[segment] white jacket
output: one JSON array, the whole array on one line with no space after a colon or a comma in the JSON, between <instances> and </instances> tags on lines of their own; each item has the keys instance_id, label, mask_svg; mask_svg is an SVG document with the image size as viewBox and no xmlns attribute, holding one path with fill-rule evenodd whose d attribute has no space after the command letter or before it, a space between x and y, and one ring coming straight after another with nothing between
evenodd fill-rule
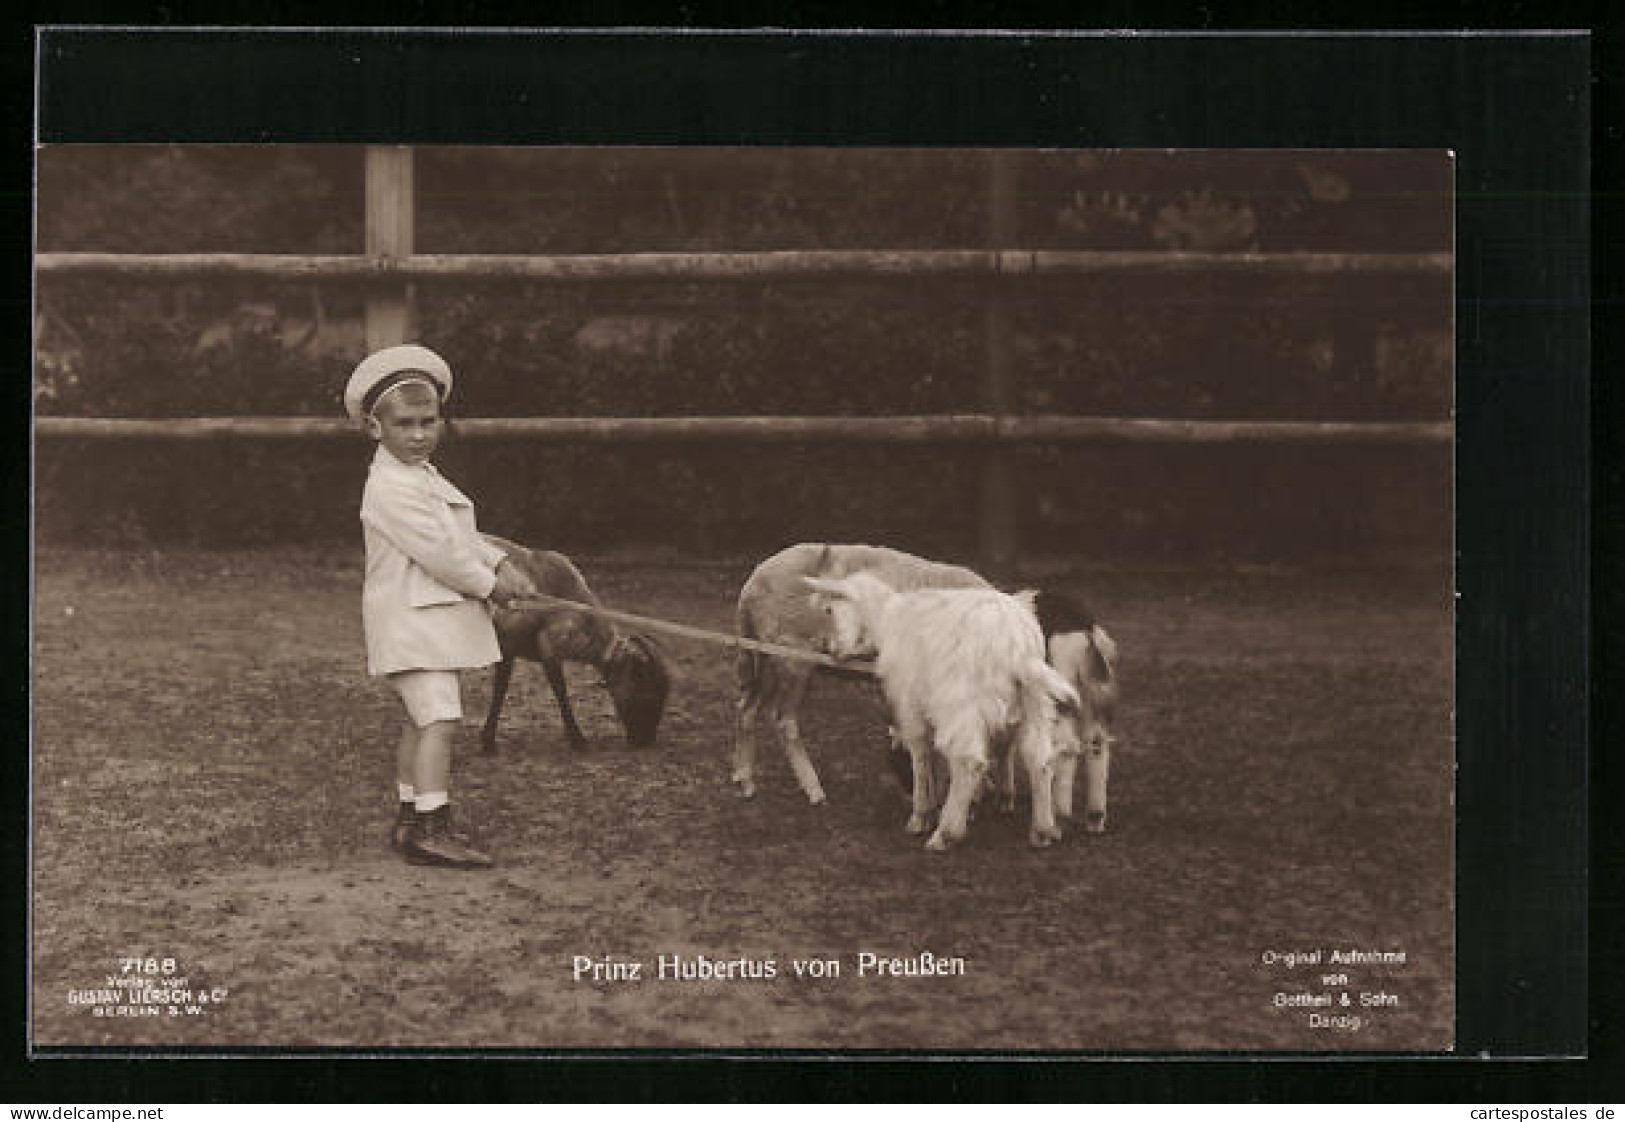
<instances>
[{"instance_id":1,"label":"white jacket","mask_svg":"<svg viewBox=\"0 0 1625 1122\"><path fill-rule=\"evenodd\" d=\"M490 665L501 658L486 599L496 583L495 569L506 554L477 534L473 503L431 466L405 465L379 443L360 504L366 555L362 611L369 673L377 676L409 669L461 669Z\"/></svg>"}]
</instances>

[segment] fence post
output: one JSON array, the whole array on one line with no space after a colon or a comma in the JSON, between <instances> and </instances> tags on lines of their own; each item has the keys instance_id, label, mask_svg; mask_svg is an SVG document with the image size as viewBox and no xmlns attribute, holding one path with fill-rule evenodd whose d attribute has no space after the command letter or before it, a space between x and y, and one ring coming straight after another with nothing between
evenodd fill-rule
<instances>
[{"instance_id":1,"label":"fence post","mask_svg":"<svg viewBox=\"0 0 1625 1122\"><path fill-rule=\"evenodd\" d=\"M992 579L1014 577L1017 542L1013 451L997 440L989 444L982 457L979 510L979 566ZM983 409L1000 420L1012 410L1016 398L1011 385L1007 282L994 275L984 313L984 355L982 379ZM995 150L988 155L988 238L990 250L1010 248L1016 232L1015 171L1012 154Z\"/></svg>"},{"instance_id":2,"label":"fence post","mask_svg":"<svg viewBox=\"0 0 1625 1122\"><path fill-rule=\"evenodd\" d=\"M413 149L400 146L369 146L366 151L365 172L365 252L370 257L404 257L413 254L414 208ZM374 284L368 288L365 305L365 333L369 351L412 339L416 331L413 285L405 283L397 285Z\"/></svg>"}]
</instances>

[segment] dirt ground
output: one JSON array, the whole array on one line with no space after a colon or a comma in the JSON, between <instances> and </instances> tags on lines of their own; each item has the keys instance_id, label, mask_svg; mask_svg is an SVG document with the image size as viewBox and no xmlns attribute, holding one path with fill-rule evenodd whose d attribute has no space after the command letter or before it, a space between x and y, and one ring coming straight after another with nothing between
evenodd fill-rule
<instances>
[{"instance_id":1,"label":"dirt ground","mask_svg":"<svg viewBox=\"0 0 1625 1122\"><path fill-rule=\"evenodd\" d=\"M362 672L358 555L340 552L40 554L36 573L33 774L32 1034L36 1046L516 1049L898 1049L1083 1051L1448 1049L1453 1021L1451 614L1446 572L1052 572L1047 582L1085 592L1119 643L1125 697L1112 776L1109 832L1030 851L1022 822L983 812L963 847L938 856L903 831L906 808L883 778L884 729L861 683L815 682L803 723L830 802L809 807L769 741L757 798L741 801L727 783L733 696L732 658L721 648L667 639L678 678L658 749L625 748L603 691L583 667L569 675L592 753L570 753L540 671L520 668L495 758L477 749L490 672L468 674L454 795L499 859L488 873L411 868L389 849L397 704ZM654 567L583 557L581 565L609 605L724 630L747 566ZM661 958L745 964L773 978L658 978ZM962 973L902 977L859 968L867 955L962 964ZM833 960L839 975L799 976L794 960ZM1389 952L1386 962L1331 963L1333 951ZM576 974L581 960L608 965L598 980Z\"/></svg>"}]
</instances>

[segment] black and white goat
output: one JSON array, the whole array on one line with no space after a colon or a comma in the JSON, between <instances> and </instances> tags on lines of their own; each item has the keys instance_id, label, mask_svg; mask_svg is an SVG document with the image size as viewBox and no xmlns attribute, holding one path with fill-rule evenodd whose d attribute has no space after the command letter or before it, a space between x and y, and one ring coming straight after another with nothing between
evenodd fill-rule
<instances>
[{"instance_id":1,"label":"black and white goat","mask_svg":"<svg viewBox=\"0 0 1625 1122\"><path fill-rule=\"evenodd\" d=\"M860 573L838 579L804 578L831 619L832 653L851 659L873 654L898 737L908 749L912 766L912 811L907 828L912 834L926 831L939 801L934 790L935 752L946 760L950 783L927 848L941 851L965 836L971 806L997 753L1007 750L1022 763L1031 793L1030 844L1043 847L1060 838L1052 801L1055 763L1053 729L1060 711L1078 709L1079 695L1045 660L1045 641L1033 609L1033 593L1012 596L990 589L940 589L898 592L872 574Z\"/></svg>"},{"instance_id":2,"label":"black and white goat","mask_svg":"<svg viewBox=\"0 0 1625 1122\"><path fill-rule=\"evenodd\" d=\"M650 637L639 634L622 635L610 621L590 613L564 607L507 609L498 606L492 613L503 659L495 669L490 706L481 737L485 753L495 753L498 722L516 659L523 658L541 663L557 702L568 742L575 750L584 750L588 744L575 718L568 696L562 663L570 660L598 668L630 745L643 748L654 744L669 692L670 674L661 650ZM485 535L546 595L596 606L599 602L577 567L563 554L545 550L533 550L492 535Z\"/></svg>"},{"instance_id":3,"label":"black and white goat","mask_svg":"<svg viewBox=\"0 0 1625 1122\"><path fill-rule=\"evenodd\" d=\"M1041 590L1034 597L1033 608L1046 641L1048 662L1076 691L1081 701L1077 711L1056 725L1056 768L1054 780L1054 801L1057 815L1064 820L1073 818L1075 780L1081 762L1084 779L1084 830L1098 834L1106 829L1107 793L1118 690L1115 668L1117 645L1085 605L1065 593ZM1013 762L1006 766L1002 785L1007 809L1014 806Z\"/></svg>"}]
</instances>

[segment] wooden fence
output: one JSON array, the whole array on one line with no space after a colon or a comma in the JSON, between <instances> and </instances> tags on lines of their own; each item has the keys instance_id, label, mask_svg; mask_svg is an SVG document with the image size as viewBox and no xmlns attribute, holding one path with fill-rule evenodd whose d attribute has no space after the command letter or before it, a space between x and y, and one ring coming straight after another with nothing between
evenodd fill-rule
<instances>
[{"instance_id":1,"label":"wooden fence","mask_svg":"<svg viewBox=\"0 0 1625 1122\"><path fill-rule=\"evenodd\" d=\"M366 150L365 255L39 253L34 261L39 276L319 279L366 284L366 338L370 349L415 337L415 281L451 278L579 283L651 280L749 281L767 279L881 277L997 278L1125 274L1146 277L1226 274L1451 276L1451 254L1255 253L1023 250L1005 248L1012 239L1014 190L1010 160L997 152L989 156L987 246L973 249L517 255L415 254L413 242L414 194L412 149L376 146ZM975 446L982 459L979 547L981 563L990 573L1010 572L1017 549L1011 446L1018 442L1315 443L1438 444L1454 438L1450 424L1266 422L1014 414L1004 285L995 283L986 307L981 413L953 415L868 417L467 418L458 420L459 438L532 437L579 441L692 441L940 443ZM238 437L307 439L343 436L350 431L342 419L218 417L153 419L39 417L33 426L37 438L126 438L198 440Z\"/></svg>"},{"instance_id":2,"label":"wooden fence","mask_svg":"<svg viewBox=\"0 0 1625 1122\"><path fill-rule=\"evenodd\" d=\"M1270 273L1295 276L1449 274L1450 254L1276 253L1214 253L1169 251L1007 250L827 250L539 255L418 254L394 257L251 254L126 254L51 252L35 255L35 271L42 275L99 275L115 277L219 277L282 280L320 279L402 283L415 280L469 278L570 282L577 281L687 280L709 281L893 276L920 277L1069 276L1131 273L1140 276Z\"/></svg>"}]
</instances>

